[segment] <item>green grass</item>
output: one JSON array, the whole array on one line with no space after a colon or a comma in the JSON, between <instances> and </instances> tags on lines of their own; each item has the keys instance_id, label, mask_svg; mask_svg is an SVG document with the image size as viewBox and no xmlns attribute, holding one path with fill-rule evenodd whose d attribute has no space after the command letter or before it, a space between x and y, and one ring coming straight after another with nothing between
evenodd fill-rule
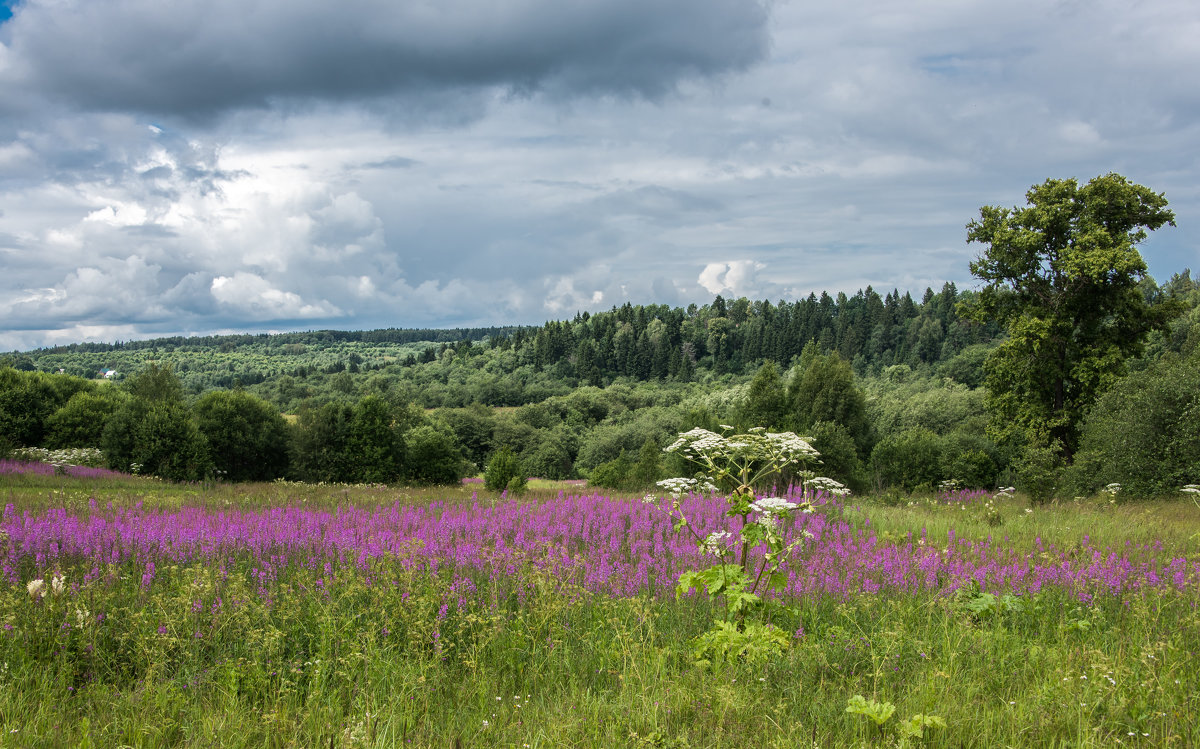
<instances>
[{"instance_id":1,"label":"green grass","mask_svg":"<svg viewBox=\"0 0 1200 749\"><path fill-rule=\"evenodd\" d=\"M938 715L948 724L908 746L1184 747L1200 745L1195 715L1200 707L1200 593L1151 592L1084 603L1054 590L1027 597L1021 610L975 615L956 597L934 595L861 595L799 602L804 630L783 657L763 665L736 664L715 672L692 666L687 641L710 627L713 612L704 600L599 597L528 569L523 589L484 581L469 602L438 620L455 573L417 574L395 559L378 561L371 574L398 584L368 586L362 575L343 577L326 598L313 593L316 571L296 569L271 584L269 604L256 594L249 572L232 560L227 578L200 565L163 568L150 591L139 588L137 568L111 569L78 593L32 603L23 585L0 584L0 746L405 747L697 747L898 746L897 722L916 713ZM1028 548L1037 538L1066 548L1089 536L1093 546L1160 543L1165 553L1196 558L1200 508L1175 500L1117 506L1096 500L1039 507L1029 514L1018 501L1001 506L1002 525L989 526L977 511L935 506L887 507L864 500L845 513L887 539L927 533L928 543L940 543L950 532ZM144 480L85 482L57 477L4 477L0 489L17 510L62 507L86 513L89 502L254 507L291 503L331 506L348 503L471 501L472 486L429 490L285 485L183 486ZM896 704L895 716L880 731L844 709L855 694ZM87 571L65 559L61 572L76 581ZM211 602L243 600L214 613ZM108 619L100 625L88 619L103 609ZM479 490L477 501L500 501Z\"/></svg>"}]
</instances>

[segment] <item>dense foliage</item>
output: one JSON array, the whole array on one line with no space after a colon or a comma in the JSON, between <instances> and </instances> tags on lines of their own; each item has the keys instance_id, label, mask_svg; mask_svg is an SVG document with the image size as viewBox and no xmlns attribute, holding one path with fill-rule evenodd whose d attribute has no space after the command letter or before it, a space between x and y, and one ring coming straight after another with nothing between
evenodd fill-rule
<instances>
[{"instance_id":1,"label":"dense foliage","mask_svg":"<svg viewBox=\"0 0 1200 749\"><path fill-rule=\"evenodd\" d=\"M968 223L968 241L986 244L987 248L969 267L986 285L978 297L963 304L977 319L1000 321L1008 336L989 356L987 385L993 418L990 431L997 439L1052 448L1069 462L1078 446L1080 425L1089 406L1123 374L1126 360L1141 352L1146 333L1163 328L1178 308L1171 304L1150 305L1139 287L1147 268L1136 247L1150 231L1175 222L1164 197L1117 174L1107 174L1080 186L1076 180L1048 180L1027 192L1028 207L1010 209L984 205L977 220Z\"/></svg>"}]
</instances>

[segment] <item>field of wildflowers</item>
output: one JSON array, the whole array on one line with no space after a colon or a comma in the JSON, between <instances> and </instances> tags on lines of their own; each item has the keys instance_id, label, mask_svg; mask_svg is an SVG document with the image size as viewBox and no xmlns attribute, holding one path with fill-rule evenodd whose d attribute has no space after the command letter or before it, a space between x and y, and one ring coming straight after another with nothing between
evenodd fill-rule
<instances>
[{"instance_id":1,"label":"field of wildflowers","mask_svg":"<svg viewBox=\"0 0 1200 749\"><path fill-rule=\"evenodd\" d=\"M780 533L810 536L785 567L786 585L777 595L793 606L786 654L763 665L694 666L687 643L712 624L712 605L706 597L674 595L680 573L708 565L703 548L672 530L669 501L609 496L566 486L508 499L471 484L437 490L295 485L187 486L127 477L16 469L0 468L5 501L0 536L0 746L742 746L751 740L763 746L1192 746L1200 742L1194 718L1200 693L1200 521L1192 502L1111 505L1106 498L1030 508L1018 497L951 490L898 507L817 495L818 512L792 517ZM732 530L724 498L691 495L680 504L700 536ZM901 718L907 716L930 717L922 736L899 731ZM862 719L870 706L895 705L895 718L876 723Z\"/></svg>"}]
</instances>

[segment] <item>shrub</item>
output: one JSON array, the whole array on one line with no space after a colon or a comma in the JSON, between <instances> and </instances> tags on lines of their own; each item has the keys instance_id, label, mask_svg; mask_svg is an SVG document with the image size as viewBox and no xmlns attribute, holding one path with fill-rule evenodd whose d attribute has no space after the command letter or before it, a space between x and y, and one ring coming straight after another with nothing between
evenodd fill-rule
<instances>
[{"instance_id":1,"label":"shrub","mask_svg":"<svg viewBox=\"0 0 1200 749\"><path fill-rule=\"evenodd\" d=\"M507 488L514 479L520 478L523 486L524 477L519 458L506 444L493 455L485 472L484 483L486 490L499 491Z\"/></svg>"},{"instance_id":2,"label":"shrub","mask_svg":"<svg viewBox=\"0 0 1200 749\"><path fill-rule=\"evenodd\" d=\"M1200 476L1200 353L1184 358L1169 354L1145 370L1130 374L1099 399L1084 423L1075 464L1068 472L1071 489L1078 494L1092 494L1108 483L1119 482L1127 495L1134 497L1167 494Z\"/></svg>"},{"instance_id":3,"label":"shrub","mask_svg":"<svg viewBox=\"0 0 1200 749\"><path fill-rule=\"evenodd\" d=\"M1018 487L1030 497L1031 504L1040 504L1048 501L1056 495L1062 471L1061 447L1057 442L1043 445L1034 444L1028 445L1023 449L1014 466L1018 476Z\"/></svg>"},{"instance_id":4,"label":"shrub","mask_svg":"<svg viewBox=\"0 0 1200 749\"><path fill-rule=\"evenodd\" d=\"M125 405L112 416L101 437L101 445L109 468L125 472L134 472L157 476L174 481L191 481L203 479L211 468L206 440L186 407L181 404L162 401L149 403L136 399Z\"/></svg>"},{"instance_id":5,"label":"shrub","mask_svg":"<svg viewBox=\"0 0 1200 749\"><path fill-rule=\"evenodd\" d=\"M518 475L512 477L505 487L510 496L523 494L527 488L527 479L523 476Z\"/></svg>"},{"instance_id":6,"label":"shrub","mask_svg":"<svg viewBox=\"0 0 1200 749\"><path fill-rule=\"evenodd\" d=\"M588 482L590 486L613 489L619 489L627 486L633 465L623 449L616 459L597 465L588 476Z\"/></svg>"},{"instance_id":7,"label":"shrub","mask_svg":"<svg viewBox=\"0 0 1200 749\"><path fill-rule=\"evenodd\" d=\"M936 434L924 428L913 428L886 437L876 445L871 455L871 465L877 487L898 486L910 492L922 484L935 485L943 478L941 466L942 444Z\"/></svg>"},{"instance_id":8,"label":"shrub","mask_svg":"<svg viewBox=\"0 0 1200 749\"><path fill-rule=\"evenodd\" d=\"M447 430L430 425L419 425L405 434L407 454L405 465L407 477L413 483L422 484L445 485L459 482L462 476L465 462L453 437Z\"/></svg>"},{"instance_id":9,"label":"shrub","mask_svg":"<svg viewBox=\"0 0 1200 749\"><path fill-rule=\"evenodd\" d=\"M194 408L199 429L205 436L213 464L223 477L233 481L271 480L283 475L288 465L286 423L280 414L263 400L243 391L210 391L200 398Z\"/></svg>"}]
</instances>

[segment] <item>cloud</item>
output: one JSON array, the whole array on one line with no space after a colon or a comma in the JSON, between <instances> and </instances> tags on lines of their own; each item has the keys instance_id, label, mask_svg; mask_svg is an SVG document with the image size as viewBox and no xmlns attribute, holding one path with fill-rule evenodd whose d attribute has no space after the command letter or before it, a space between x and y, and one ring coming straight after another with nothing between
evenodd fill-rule
<instances>
[{"instance_id":1,"label":"cloud","mask_svg":"<svg viewBox=\"0 0 1200 749\"><path fill-rule=\"evenodd\" d=\"M123 259L103 258L92 264L71 271L60 283L48 287L23 289L20 293L0 305L0 316L7 320L8 327L16 329L32 329L41 327L44 323L68 321L96 325L123 323L152 322L168 316L168 311L159 305L146 301L153 296L158 285L161 268L136 254Z\"/></svg>"},{"instance_id":2,"label":"cloud","mask_svg":"<svg viewBox=\"0 0 1200 749\"><path fill-rule=\"evenodd\" d=\"M336 307L323 300L308 304L297 294L275 288L265 279L252 273L238 272L231 277L219 276L213 279L210 287L212 296L218 303L251 321L274 320L298 320L335 317L343 314Z\"/></svg>"},{"instance_id":3,"label":"cloud","mask_svg":"<svg viewBox=\"0 0 1200 749\"><path fill-rule=\"evenodd\" d=\"M1051 177L1089 178L1113 170L1167 194L1180 228L1157 231L1141 249L1159 280L1199 262L1188 226L1200 225L1200 82L1178 73L1200 64L1200 6L1176 0L1130 5L1115 1L1002 4L924 0L901 6L879 0L843 4L614 0L410 3L257 0L206 4L133 0L25 0L0 28L0 316L0 340L35 345L82 336L135 336L248 329L412 327L531 323L624 303L703 304L716 294L776 299L863 288L920 292L948 280L971 287L964 227L982 205L1017 205L1029 186Z\"/></svg>"},{"instance_id":4,"label":"cloud","mask_svg":"<svg viewBox=\"0 0 1200 749\"><path fill-rule=\"evenodd\" d=\"M767 9L757 0L577 0L565 3L557 0L442 0L436 3L396 3L389 0L345 0L334 4L290 0L26 0L4 27L9 40L0 72L3 93L43 94L83 109L156 113L202 119L221 112L291 100L351 100L392 95L463 94L493 88L519 94L543 92L555 97L605 95L658 97L673 90L682 80L740 70L762 59L767 51Z\"/></svg>"},{"instance_id":5,"label":"cloud","mask_svg":"<svg viewBox=\"0 0 1200 749\"><path fill-rule=\"evenodd\" d=\"M601 289L577 290L575 286L576 280L569 277L561 277L553 282L553 286L546 295L543 304L546 310L553 316L567 314L586 309L594 309L605 301L605 294ZM545 282L550 285L550 278Z\"/></svg>"},{"instance_id":6,"label":"cloud","mask_svg":"<svg viewBox=\"0 0 1200 749\"><path fill-rule=\"evenodd\" d=\"M744 296L757 297L762 295L761 286L757 279L757 271L767 268L765 264L752 260L735 260L727 262L708 263L698 276L699 284L713 294L728 294L738 297Z\"/></svg>"}]
</instances>

